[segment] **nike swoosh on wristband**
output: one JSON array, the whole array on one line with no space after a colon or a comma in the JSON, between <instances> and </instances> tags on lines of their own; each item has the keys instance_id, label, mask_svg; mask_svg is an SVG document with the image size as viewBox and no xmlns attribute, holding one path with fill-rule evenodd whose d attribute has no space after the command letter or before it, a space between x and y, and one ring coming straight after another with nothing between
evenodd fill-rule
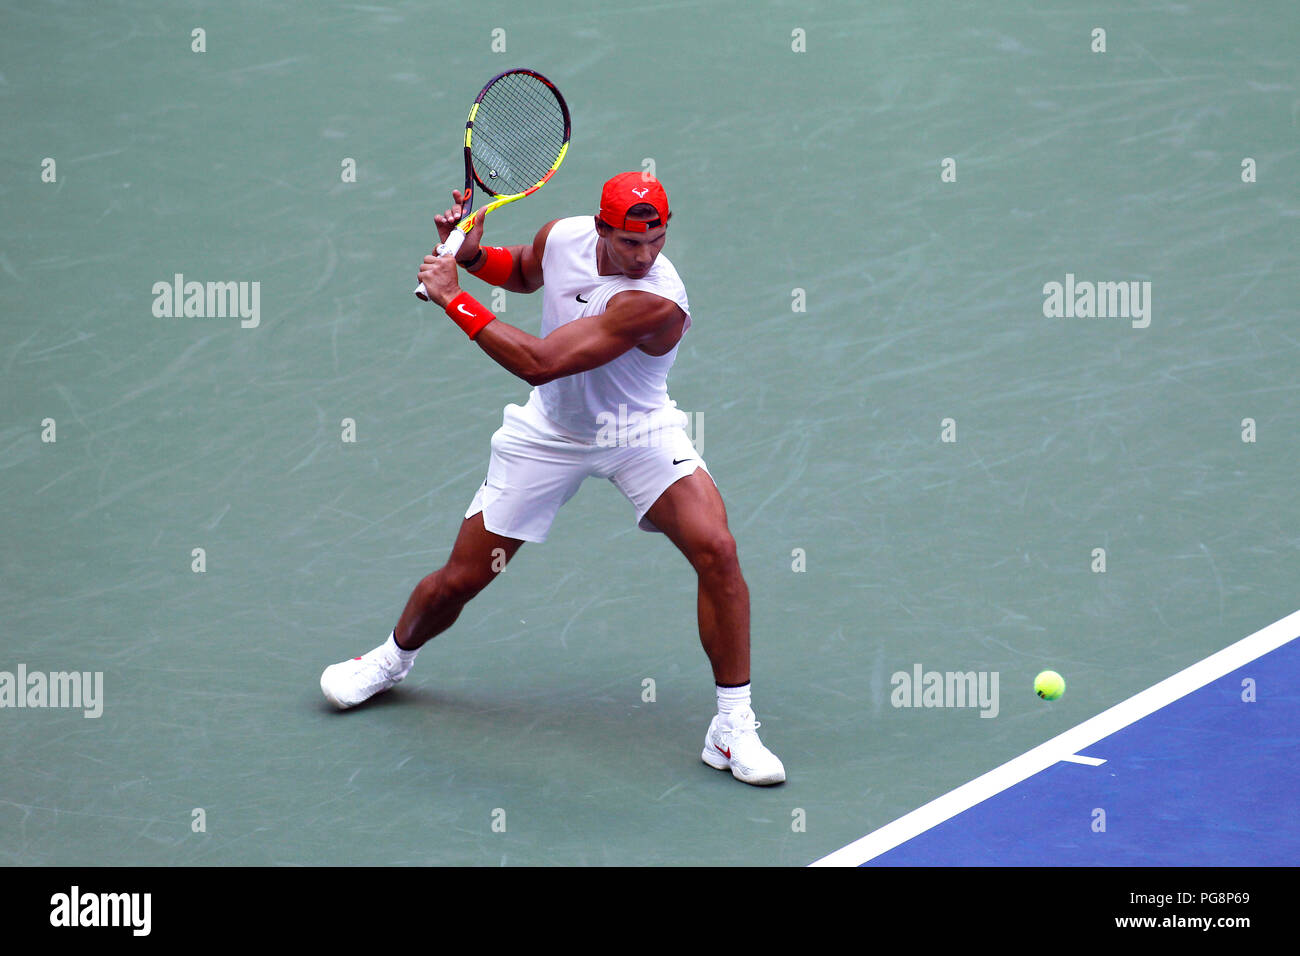
<instances>
[{"instance_id":1,"label":"nike swoosh on wristband","mask_svg":"<svg viewBox=\"0 0 1300 956\"><path fill-rule=\"evenodd\" d=\"M456 309L463 314L474 318L474 312L466 309L464 303L459 303Z\"/></svg>"}]
</instances>

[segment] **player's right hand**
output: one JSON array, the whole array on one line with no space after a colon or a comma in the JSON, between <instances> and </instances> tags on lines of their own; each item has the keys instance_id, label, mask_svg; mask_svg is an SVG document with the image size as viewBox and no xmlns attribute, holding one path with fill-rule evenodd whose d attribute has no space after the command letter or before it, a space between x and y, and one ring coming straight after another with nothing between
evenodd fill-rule
<instances>
[{"instance_id":1,"label":"player's right hand","mask_svg":"<svg viewBox=\"0 0 1300 956\"><path fill-rule=\"evenodd\" d=\"M439 216L435 216L435 222L441 242L445 242L462 216L464 196L461 191L453 189L452 194L454 205ZM478 254L484 226L485 216L478 216L474 225L470 230L456 256L457 261L462 264L470 263Z\"/></svg>"}]
</instances>

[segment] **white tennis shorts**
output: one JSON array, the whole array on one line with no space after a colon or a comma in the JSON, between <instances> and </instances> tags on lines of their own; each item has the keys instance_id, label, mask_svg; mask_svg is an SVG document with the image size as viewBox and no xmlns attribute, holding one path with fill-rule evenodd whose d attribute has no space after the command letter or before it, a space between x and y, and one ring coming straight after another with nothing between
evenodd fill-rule
<instances>
[{"instance_id":1,"label":"white tennis shorts","mask_svg":"<svg viewBox=\"0 0 1300 956\"><path fill-rule=\"evenodd\" d=\"M583 480L591 475L609 479L635 507L637 526L648 532L660 531L644 515L671 484L701 468L709 470L687 434L688 417L676 408L662 410L655 415L653 428L595 444L568 437L531 402L524 406L506 405L502 426L493 435L487 476L464 515L467 519L482 511L487 531L530 542L544 542L558 510L576 493Z\"/></svg>"}]
</instances>

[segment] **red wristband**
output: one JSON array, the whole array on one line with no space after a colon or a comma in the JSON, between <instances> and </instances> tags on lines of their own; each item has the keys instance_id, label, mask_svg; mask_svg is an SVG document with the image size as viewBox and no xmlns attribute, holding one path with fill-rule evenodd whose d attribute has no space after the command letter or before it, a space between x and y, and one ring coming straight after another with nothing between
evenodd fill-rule
<instances>
[{"instance_id":1,"label":"red wristband","mask_svg":"<svg viewBox=\"0 0 1300 956\"><path fill-rule=\"evenodd\" d=\"M514 270L514 256L508 249L499 247L481 247L480 251L485 254L485 262L479 269L470 273L476 277L490 284L498 286L502 285L509 280Z\"/></svg>"},{"instance_id":2,"label":"red wristband","mask_svg":"<svg viewBox=\"0 0 1300 956\"><path fill-rule=\"evenodd\" d=\"M450 301L445 309L446 314L473 340L482 329L496 318L494 314L464 291Z\"/></svg>"}]
</instances>

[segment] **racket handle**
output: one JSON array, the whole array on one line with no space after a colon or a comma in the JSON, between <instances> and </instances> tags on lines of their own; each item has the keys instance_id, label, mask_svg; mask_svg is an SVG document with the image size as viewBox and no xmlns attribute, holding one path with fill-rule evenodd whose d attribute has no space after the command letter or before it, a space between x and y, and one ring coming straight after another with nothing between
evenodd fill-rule
<instances>
[{"instance_id":1,"label":"racket handle","mask_svg":"<svg viewBox=\"0 0 1300 956\"><path fill-rule=\"evenodd\" d=\"M440 257L454 256L458 251L462 245L466 237L465 233L458 229L454 229L444 242L439 245L436 249L436 254Z\"/></svg>"},{"instance_id":2,"label":"racket handle","mask_svg":"<svg viewBox=\"0 0 1300 956\"><path fill-rule=\"evenodd\" d=\"M455 228L444 242L435 248L435 253L440 257L454 256L465 240L465 233ZM422 283L419 283L414 291L415 296L424 301L431 301Z\"/></svg>"}]
</instances>

